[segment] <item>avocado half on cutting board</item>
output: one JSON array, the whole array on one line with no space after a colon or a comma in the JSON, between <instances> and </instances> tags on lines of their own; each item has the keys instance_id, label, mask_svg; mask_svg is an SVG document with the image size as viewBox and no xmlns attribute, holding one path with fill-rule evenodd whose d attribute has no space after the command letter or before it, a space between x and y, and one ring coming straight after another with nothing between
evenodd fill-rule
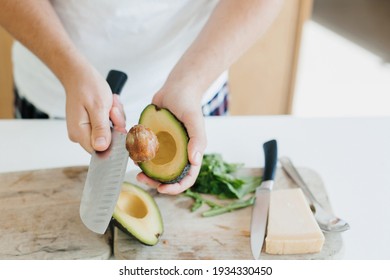
<instances>
[{"instance_id":1,"label":"avocado half on cutting board","mask_svg":"<svg viewBox=\"0 0 390 280\"><path fill-rule=\"evenodd\" d=\"M141 162L138 164L142 171L149 177L160 182L168 184L179 182L183 178L186 176L190 168L188 157L187 147L189 139L187 132L184 126L169 110L150 104L142 112L139 120L139 124L143 125L151 130L157 137L159 144L159 148L155 156L152 160Z\"/></svg>"},{"instance_id":2,"label":"avocado half on cutting board","mask_svg":"<svg viewBox=\"0 0 390 280\"><path fill-rule=\"evenodd\" d=\"M113 224L127 234L136 238L142 243L146 245L153 245L157 244L163 231L163 220L159 209L154 199L150 194L140 187L126 182L124 182L113 214L112 220Z\"/></svg>"}]
</instances>

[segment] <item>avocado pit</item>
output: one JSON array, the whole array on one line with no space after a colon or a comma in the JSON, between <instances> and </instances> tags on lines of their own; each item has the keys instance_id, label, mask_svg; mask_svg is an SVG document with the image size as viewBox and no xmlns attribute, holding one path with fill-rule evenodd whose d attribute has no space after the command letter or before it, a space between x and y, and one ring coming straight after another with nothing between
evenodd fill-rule
<instances>
[{"instance_id":1,"label":"avocado pit","mask_svg":"<svg viewBox=\"0 0 390 280\"><path fill-rule=\"evenodd\" d=\"M148 128L141 124L139 124L132 127L128 133L126 139L126 148L129 152L129 156L133 161L138 162L144 162L149 161L155 158L157 153L159 149L159 142L157 137L152 130Z\"/></svg>"}]
</instances>

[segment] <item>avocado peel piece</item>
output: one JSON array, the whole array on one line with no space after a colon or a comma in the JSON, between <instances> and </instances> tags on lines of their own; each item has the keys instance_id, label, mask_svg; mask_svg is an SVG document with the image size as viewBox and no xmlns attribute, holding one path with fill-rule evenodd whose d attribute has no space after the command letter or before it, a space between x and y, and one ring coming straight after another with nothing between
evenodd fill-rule
<instances>
[{"instance_id":1,"label":"avocado peel piece","mask_svg":"<svg viewBox=\"0 0 390 280\"><path fill-rule=\"evenodd\" d=\"M175 115L171 113L168 109L158 107L153 104L149 104L142 112L139 120L139 124L144 126L151 130L157 137L159 145L158 151L156 152L155 157L150 160L138 163L138 165L147 176L155 180L165 184L170 184L179 182L187 175L190 169L190 165L188 157L188 150L187 150L189 139L187 131L183 123L178 120Z\"/></svg>"},{"instance_id":2,"label":"avocado peel piece","mask_svg":"<svg viewBox=\"0 0 390 280\"><path fill-rule=\"evenodd\" d=\"M152 246L157 244L163 232L163 220L158 206L153 197L146 191L140 187L126 182L124 182L112 217L112 223L125 233L136 238L137 240L146 245Z\"/></svg>"}]
</instances>

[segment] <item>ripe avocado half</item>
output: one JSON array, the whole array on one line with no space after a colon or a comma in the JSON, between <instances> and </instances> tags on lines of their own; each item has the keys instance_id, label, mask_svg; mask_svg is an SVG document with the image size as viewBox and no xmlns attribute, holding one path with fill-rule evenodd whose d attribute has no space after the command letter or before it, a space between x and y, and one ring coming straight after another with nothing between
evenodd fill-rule
<instances>
[{"instance_id":1,"label":"ripe avocado half","mask_svg":"<svg viewBox=\"0 0 390 280\"><path fill-rule=\"evenodd\" d=\"M124 182L113 214L113 223L121 230L137 239L142 243L146 245L154 245L158 243L159 238L163 231L163 222L160 211L153 197L147 192L141 188L132 184Z\"/></svg>"},{"instance_id":2,"label":"ripe avocado half","mask_svg":"<svg viewBox=\"0 0 390 280\"><path fill-rule=\"evenodd\" d=\"M150 104L142 112L138 123L150 128L157 137L159 144L159 149L154 159L145 162L139 163L139 166L148 177L163 183L174 183L178 182L187 175L190 167L188 156L187 147L189 139L187 132L184 126L169 110Z\"/></svg>"}]
</instances>

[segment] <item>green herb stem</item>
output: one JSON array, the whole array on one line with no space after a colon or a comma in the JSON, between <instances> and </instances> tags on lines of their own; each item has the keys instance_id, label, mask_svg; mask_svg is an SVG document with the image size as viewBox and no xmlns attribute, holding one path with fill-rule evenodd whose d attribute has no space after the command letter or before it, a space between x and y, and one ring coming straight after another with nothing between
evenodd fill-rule
<instances>
[{"instance_id":1,"label":"green herb stem","mask_svg":"<svg viewBox=\"0 0 390 280\"><path fill-rule=\"evenodd\" d=\"M218 215L238 209L247 207L251 205L253 205L255 198L253 195L252 197L244 201L237 201L227 205L227 206L218 207L212 208L211 209L204 212L202 214L203 217L209 217Z\"/></svg>"},{"instance_id":2,"label":"green herb stem","mask_svg":"<svg viewBox=\"0 0 390 280\"><path fill-rule=\"evenodd\" d=\"M195 201L191 209L191 211L195 211L198 209L205 203L209 206L213 208L218 208L223 207L223 206L212 201L204 198L198 193L193 192L189 189L183 194L194 199Z\"/></svg>"}]
</instances>

